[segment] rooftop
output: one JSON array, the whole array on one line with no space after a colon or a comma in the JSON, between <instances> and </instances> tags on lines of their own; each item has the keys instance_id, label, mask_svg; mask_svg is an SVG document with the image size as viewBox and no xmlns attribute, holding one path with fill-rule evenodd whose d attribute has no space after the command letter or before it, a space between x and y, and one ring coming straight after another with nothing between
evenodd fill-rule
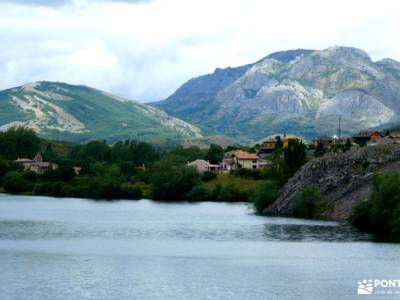
<instances>
[{"instance_id":1,"label":"rooftop","mask_svg":"<svg viewBox=\"0 0 400 300\"><path fill-rule=\"evenodd\" d=\"M362 131L353 136L356 137L369 137L374 134L379 134L379 135L381 134L377 131Z\"/></svg>"},{"instance_id":2,"label":"rooftop","mask_svg":"<svg viewBox=\"0 0 400 300\"><path fill-rule=\"evenodd\" d=\"M237 159L244 160L255 160L259 159L258 155L254 153L250 153L243 151L239 150L241 151L238 151L234 154Z\"/></svg>"}]
</instances>

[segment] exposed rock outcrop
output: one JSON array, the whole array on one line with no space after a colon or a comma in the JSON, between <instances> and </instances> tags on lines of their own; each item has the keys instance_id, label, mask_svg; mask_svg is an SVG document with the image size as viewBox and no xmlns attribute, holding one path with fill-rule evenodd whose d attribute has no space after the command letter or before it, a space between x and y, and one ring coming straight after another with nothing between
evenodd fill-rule
<instances>
[{"instance_id":1,"label":"exposed rock outcrop","mask_svg":"<svg viewBox=\"0 0 400 300\"><path fill-rule=\"evenodd\" d=\"M322 50L293 50L274 53L252 64L235 68L219 69L212 74L191 79L164 101L153 104L169 113L213 132L217 132L245 142L257 140L264 136L272 135L277 132L288 132L310 138L319 135L331 135L337 133L337 116L342 115L342 132L348 134L371 127L382 126L400 121L400 62L386 58L375 63L366 52L356 48L335 46Z\"/></svg>"},{"instance_id":2,"label":"exposed rock outcrop","mask_svg":"<svg viewBox=\"0 0 400 300\"><path fill-rule=\"evenodd\" d=\"M366 198L371 190L372 184L373 173L391 170L400 170L400 145L378 145L369 147L355 148L345 153L337 154L330 153L320 158L314 159L305 164L288 182L282 189L276 202L266 209L265 213L281 215L292 215L294 210L297 197L305 187L313 184L318 186L322 194L326 209L323 213L322 217L335 220L343 220L347 219L356 204Z\"/></svg>"}]
</instances>

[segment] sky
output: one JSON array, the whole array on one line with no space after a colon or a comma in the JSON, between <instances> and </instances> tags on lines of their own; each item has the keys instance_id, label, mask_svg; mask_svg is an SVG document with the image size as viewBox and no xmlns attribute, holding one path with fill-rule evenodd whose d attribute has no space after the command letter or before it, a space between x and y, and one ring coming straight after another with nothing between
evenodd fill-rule
<instances>
[{"instance_id":1,"label":"sky","mask_svg":"<svg viewBox=\"0 0 400 300\"><path fill-rule=\"evenodd\" d=\"M45 80L87 85L142 102L147 102L165 99L190 78L213 72L218 67L238 66L256 61L274 51L302 48L311 49L323 49L334 45L351 46L363 49L375 60L387 57L400 60L400 0L338 0L332 1L310 0L138 0L14 0L1 0L0 8L0 90L35 81Z\"/></svg>"}]
</instances>

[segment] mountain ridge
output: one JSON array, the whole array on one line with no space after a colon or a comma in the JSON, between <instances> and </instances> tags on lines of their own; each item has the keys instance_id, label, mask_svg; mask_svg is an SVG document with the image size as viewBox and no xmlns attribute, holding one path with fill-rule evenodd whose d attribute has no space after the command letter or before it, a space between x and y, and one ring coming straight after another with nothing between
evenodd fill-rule
<instances>
[{"instance_id":1,"label":"mountain ridge","mask_svg":"<svg viewBox=\"0 0 400 300\"><path fill-rule=\"evenodd\" d=\"M0 91L0 130L5 130L10 127L21 126L32 128L44 137L53 138L70 141L81 142L93 139L102 139L110 141L129 138L148 141L153 139L174 138L193 138L202 136L201 130L187 123L153 107L135 102L97 89L82 85L72 85L59 82L39 81Z\"/></svg>"},{"instance_id":2,"label":"mountain ridge","mask_svg":"<svg viewBox=\"0 0 400 300\"><path fill-rule=\"evenodd\" d=\"M400 109L400 63L392 59L383 59L374 62L365 51L352 47L333 46L323 50L315 50L297 49L272 53L254 63L235 68L218 69L213 73L191 79L165 100L152 104L170 114L183 119L207 131L225 134L229 137L249 142L279 132L286 132L311 138L318 135L335 134L337 130L338 116L342 116L342 127L344 134L350 134L356 131L398 122ZM205 76L212 78L215 82L211 92L204 80Z\"/></svg>"}]
</instances>

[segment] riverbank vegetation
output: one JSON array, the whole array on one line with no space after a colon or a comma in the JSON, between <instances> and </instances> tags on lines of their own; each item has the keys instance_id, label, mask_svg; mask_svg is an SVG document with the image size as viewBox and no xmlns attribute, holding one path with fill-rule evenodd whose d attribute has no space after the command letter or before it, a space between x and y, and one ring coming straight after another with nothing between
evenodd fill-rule
<instances>
[{"instance_id":1,"label":"riverbank vegetation","mask_svg":"<svg viewBox=\"0 0 400 300\"><path fill-rule=\"evenodd\" d=\"M223 149L215 144L205 150L195 147L186 148L178 147L172 150L165 151L146 143L127 140L110 145L100 141L92 141L86 144L73 144L39 139L33 131L21 128L16 128L0 134L0 188L8 193L62 197L74 197L98 199L134 199L147 198L165 201L227 201L231 202L244 201L253 202L258 213L275 200L279 189L302 163L305 157L293 155L293 149L304 149L301 142L285 150L279 149L272 157L270 166L260 169L240 169L226 173L205 172L200 174L196 169L187 166L187 162L199 159L206 159L211 162L221 161L225 152L236 147ZM32 158L38 151L42 154L43 160L58 164L58 168L48 170L40 175L13 162L19 158ZM253 149L245 148L248 152Z\"/></svg>"},{"instance_id":2,"label":"riverbank vegetation","mask_svg":"<svg viewBox=\"0 0 400 300\"><path fill-rule=\"evenodd\" d=\"M363 231L375 233L380 236L400 237L400 172L387 172L382 174L375 174L373 181L373 188L372 192L367 200L359 203L355 208L351 220L353 225Z\"/></svg>"},{"instance_id":3,"label":"riverbank vegetation","mask_svg":"<svg viewBox=\"0 0 400 300\"><path fill-rule=\"evenodd\" d=\"M94 141L84 144L74 144L41 139L30 129L16 128L0 133L0 192L16 194L53 196L58 197L73 197L110 200L115 199L137 199L146 198L163 201L222 201L235 202L242 201L252 203L256 213L262 214L277 198L280 190L296 171L310 159L301 140L290 140L286 148L278 147L269 157L267 166L259 169L249 169L243 168L220 173L208 171L200 173L194 168L188 166L187 162L199 159L206 159L212 162L221 161L225 152L238 148L233 146L225 149L213 144L209 149L175 147L171 150L164 150L145 143L128 140L109 145L101 141ZM374 175L373 190L368 199L357 205L351 218L352 224L361 230L390 235L400 235L400 173L393 172ZM319 218L327 209L318 185L305 186L295 200L293 216L304 218ZM13 161L19 158L31 158L39 152L43 155L43 160L56 163L58 168L48 170L42 173L34 172ZM242 148L249 152L255 149Z\"/></svg>"}]
</instances>

